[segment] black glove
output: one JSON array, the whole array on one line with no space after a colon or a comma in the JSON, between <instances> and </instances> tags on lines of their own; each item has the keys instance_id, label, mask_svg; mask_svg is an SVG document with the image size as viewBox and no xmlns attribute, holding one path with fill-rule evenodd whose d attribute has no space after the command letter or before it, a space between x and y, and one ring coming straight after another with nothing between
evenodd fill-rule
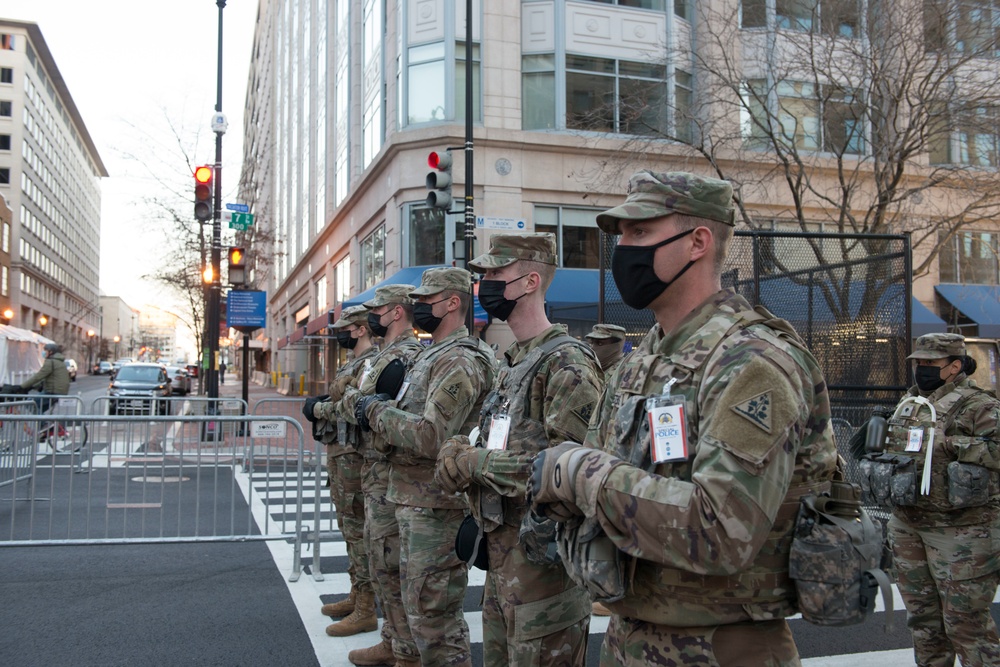
<instances>
[{"instance_id":1,"label":"black glove","mask_svg":"<svg viewBox=\"0 0 1000 667\"><path fill-rule=\"evenodd\" d=\"M317 420L313 412L316 404L323 402L329 399L329 395L322 395L324 396L319 396L307 398L302 409L302 413L309 422L313 423Z\"/></svg>"},{"instance_id":2,"label":"black glove","mask_svg":"<svg viewBox=\"0 0 1000 667\"><path fill-rule=\"evenodd\" d=\"M370 405L375 402L383 402L391 399L390 394L380 393L378 394L364 396L357 401L354 412L356 420L363 431L371 431L371 426L367 416L367 410Z\"/></svg>"}]
</instances>

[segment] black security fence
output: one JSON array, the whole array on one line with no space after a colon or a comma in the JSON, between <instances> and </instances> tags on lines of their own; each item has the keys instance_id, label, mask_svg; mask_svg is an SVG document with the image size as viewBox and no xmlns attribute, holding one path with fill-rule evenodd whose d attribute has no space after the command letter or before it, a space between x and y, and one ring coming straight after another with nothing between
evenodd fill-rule
<instances>
[{"instance_id":1,"label":"black security fence","mask_svg":"<svg viewBox=\"0 0 1000 667\"><path fill-rule=\"evenodd\" d=\"M910 344L911 271L909 237L899 235L831 234L764 231L737 231L732 241L723 274L723 286L733 288L754 305L762 305L774 314L791 322L817 359L825 373L839 437L865 421L875 406L893 406L908 384L908 365L905 359ZM610 271L612 253L619 237L602 235L600 320L626 327L630 340L638 343L655 321L651 312L634 310L623 303Z\"/></svg>"}]
</instances>

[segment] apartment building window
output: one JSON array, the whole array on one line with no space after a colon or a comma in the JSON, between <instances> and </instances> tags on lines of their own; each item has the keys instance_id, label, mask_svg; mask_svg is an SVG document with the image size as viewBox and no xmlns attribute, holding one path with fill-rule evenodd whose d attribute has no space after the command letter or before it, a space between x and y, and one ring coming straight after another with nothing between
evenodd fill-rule
<instances>
[{"instance_id":1,"label":"apartment building window","mask_svg":"<svg viewBox=\"0 0 1000 667\"><path fill-rule=\"evenodd\" d=\"M762 28L768 26L768 17L773 15L773 24L777 29L801 32L821 32L828 35L844 37L856 37L859 33L860 2L856 0L743 0L741 4L741 24L743 28Z\"/></svg>"},{"instance_id":2,"label":"apartment building window","mask_svg":"<svg viewBox=\"0 0 1000 667\"><path fill-rule=\"evenodd\" d=\"M928 141L930 163L935 164L960 164L981 167L993 167L1000 166L1000 110L994 107L977 107L964 111L946 112L950 130L939 132L931 136Z\"/></svg>"},{"instance_id":3,"label":"apartment building window","mask_svg":"<svg viewBox=\"0 0 1000 667\"><path fill-rule=\"evenodd\" d=\"M566 122L568 128L629 134L666 134L666 107L667 93L665 65L568 54L566 58Z\"/></svg>"},{"instance_id":4,"label":"apartment building window","mask_svg":"<svg viewBox=\"0 0 1000 667\"><path fill-rule=\"evenodd\" d=\"M956 233L942 245L939 255L939 282L946 283L981 284L992 285L1000 284L1000 266L998 266L998 254L1000 250L998 243L1000 236L994 232L969 230Z\"/></svg>"},{"instance_id":5,"label":"apartment building window","mask_svg":"<svg viewBox=\"0 0 1000 667\"><path fill-rule=\"evenodd\" d=\"M5 266L0 267L0 295L5 296L9 296L9 271L8 267L4 265Z\"/></svg>"},{"instance_id":6,"label":"apartment building window","mask_svg":"<svg viewBox=\"0 0 1000 667\"><path fill-rule=\"evenodd\" d=\"M2 235L0 235L0 251L6 253L10 253L10 224L4 221L2 228Z\"/></svg>"},{"instance_id":7,"label":"apartment building window","mask_svg":"<svg viewBox=\"0 0 1000 667\"><path fill-rule=\"evenodd\" d=\"M11 150L11 135L7 134L0 134L0 150Z\"/></svg>"},{"instance_id":8,"label":"apartment building window","mask_svg":"<svg viewBox=\"0 0 1000 667\"><path fill-rule=\"evenodd\" d=\"M322 312L326 310L328 305L327 294L327 282L325 276L316 281L315 286L317 308L317 312Z\"/></svg>"},{"instance_id":9,"label":"apartment building window","mask_svg":"<svg viewBox=\"0 0 1000 667\"><path fill-rule=\"evenodd\" d=\"M384 136L383 98L385 89L383 82L382 43L384 39L383 22L383 3L379 0L365 0L363 16L363 65L364 69L362 97L362 135L363 139L362 152L363 166L367 167L380 150Z\"/></svg>"},{"instance_id":10,"label":"apartment building window","mask_svg":"<svg viewBox=\"0 0 1000 667\"><path fill-rule=\"evenodd\" d=\"M453 120L465 121L465 43L455 45L454 60L449 66L445 41L409 47L407 51L407 124L413 124ZM473 89L472 93L474 119L481 120L481 61L479 44L473 44ZM445 83L450 72L454 85L453 113L449 114L447 107L447 87Z\"/></svg>"},{"instance_id":11,"label":"apartment building window","mask_svg":"<svg viewBox=\"0 0 1000 667\"><path fill-rule=\"evenodd\" d=\"M465 122L466 98L466 60L465 43L456 44L455 69L455 121ZM480 81L481 71L481 57L479 44L472 43L472 84L473 120L480 120L480 109L481 87Z\"/></svg>"},{"instance_id":12,"label":"apartment building window","mask_svg":"<svg viewBox=\"0 0 1000 667\"><path fill-rule=\"evenodd\" d=\"M556 125L555 66L555 54L545 54L543 55L526 55L522 57L522 129L527 130L537 130L554 129Z\"/></svg>"},{"instance_id":13,"label":"apartment building window","mask_svg":"<svg viewBox=\"0 0 1000 667\"><path fill-rule=\"evenodd\" d=\"M383 224L372 233L363 239L360 244L361 270L360 280L362 292L384 279L385 271L385 225Z\"/></svg>"},{"instance_id":14,"label":"apartment building window","mask_svg":"<svg viewBox=\"0 0 1000 667\"><path fill-rule=\"evenodd\" d=\"M349 255L337 263L334 269L334 301L333 305L341 304L349 298L350 294L350 257Z\"/></svg>"},{"instance_id":15,"label":"apartment building window","mask_svg":"<svg viewBox=\"0 0 1000 667\"><path fill-rule=\"evenodd\" d=\"M0 168L0 185L10 185L10 168Z\"/></svg>"},{"instance_id":16,"label":"apartment building window","mask_svg":"<svg viewBox=\"0 0 1000 667\"><path fill-rule=\"evenodd\" d=\"M0 101L0 117L12 117L12 102L4 100L5 101Z\"/></svg>"},{"instance_id":17,"label":"apartment building window","mask_svg":"<svg viewBox=\"0 0 1000 667\"><path fill-rule=\"evenodd\" d=\"M818 86L813 83L781 81L771 90L767 90L762 80L752 80L745 83L743 90L742 124L744 141L751 147L767 148L774 139L798 150L831 152L838 154L862 154L864 145L861 104L851 90L837 86Z\"/></svg>"},{"instance_id":18,"label":"apartment building window","mask_svg":"<svg viewBox=\"0 0 1000 667\"><path fill-rule=\"evenodd\" d=\"M0 83L13 84L13 69L6 67L0 67Z\"/></svg>"},{"instance_id":19,"label":"apartment building window","mask_svg":"<svg viewBox=\"0 0 1000 667\"><path fill-rule=\"evenodd\" d=\"M0 50L15 50L15 35L0 33ZM34 61L34 54L29 44L28 47L29 60Z\"/></svg>"},{"instance_id":20,"label":"apartment building window","mask_svg":"<svg viewBox=\"0 0 1000 667\"><path fill-rule=\"evenodd\" d=\"M580 268L595 269L600 268L600 233L596 223L596 217L600 210L547 206L536 206L534 210L535 232L550 232L556 235L559 261L559 266L567 268Z\"/></svg>"},{"instance_id":21,"label":"apartment building window","mask_svg":"<svg viewBox=\"0 0 1000 667\"><path fill-rule=\"evenodd\" d=\"M453 258L453 245L456 240L464 239L464 221L456 216L449 216L444 210L428 207L422 203L412 203L402 206L405 266L419 266L444 264L451 262Z\"/></svg>"}]
</instances>

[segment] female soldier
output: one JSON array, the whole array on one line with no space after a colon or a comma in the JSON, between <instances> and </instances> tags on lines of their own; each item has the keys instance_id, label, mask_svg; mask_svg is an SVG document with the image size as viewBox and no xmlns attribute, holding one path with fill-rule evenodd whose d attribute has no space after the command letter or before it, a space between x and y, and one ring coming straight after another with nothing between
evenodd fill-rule
<instances>
[{"instance_id":1,"label":"female soldier","mask_svg":"<svg viewBox=\"0 0 1000 667\"><path fill-rule=\"evenodd\" d=\"M901 594L907 609L918 667L952 667L957 652L964 667L1000 665L1000 640L989 609L1000 579L1000 435L998 431L1000 404L993 392L982 389L969 377L976 369L976 361L966 355L965 338L957 334L930 334L918 337L913 354L915 384L900 402L889 422L888 448L900 463L893 472L891 496L894 507L889 529Z\"/></svg>"}]
</instances>

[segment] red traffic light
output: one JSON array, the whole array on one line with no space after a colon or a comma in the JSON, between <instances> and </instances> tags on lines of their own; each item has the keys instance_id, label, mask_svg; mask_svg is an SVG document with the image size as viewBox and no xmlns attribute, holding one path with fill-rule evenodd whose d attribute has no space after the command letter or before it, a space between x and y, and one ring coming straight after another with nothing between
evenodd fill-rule
<instances>
[{"instance_id":1,"label":"red traffic light","mask_svg":"<svg viewBox=\"0 0 1000 667\"><path fill-rule=\"evenodd\" d=\"M452 157L450 152L440 152L434 151L429 154L428 159L428 164L432 169L439 170L446 170L451 168L452 164Z\"/></svg>"},{"instance_id":2,"label":"red traffic light","mask_svg":"<svg viewBox=\"0 0 1000 667\"><path fill-rule=\"evenodd\" d=\"M200 166L196 168L194 173L196 182L200 184L208 184L212 181L213 171L210 166Z\"/></svg>"}]
</instances>

